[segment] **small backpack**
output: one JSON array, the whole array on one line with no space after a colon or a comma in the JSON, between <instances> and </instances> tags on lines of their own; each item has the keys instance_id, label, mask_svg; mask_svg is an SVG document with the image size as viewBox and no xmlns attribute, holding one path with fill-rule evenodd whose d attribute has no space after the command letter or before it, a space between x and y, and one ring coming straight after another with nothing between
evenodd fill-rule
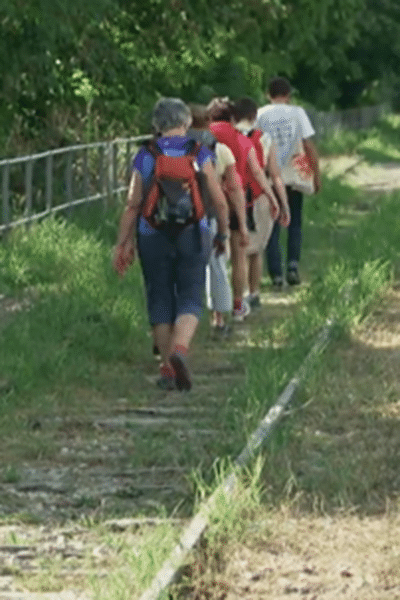
<instances>
[{"instance_id":1,"label":"small backpack","mask_svg":"<svg viewBox=\"0 0 400 600\"><path fill-rule=\"evenodd\" d=\"M205 214L205 210L202 199L199 182L199 176L200 171L197 163L197 159L201 146L193 140L188 141L188 152L182 156L168 156L162 153L155 140L151 140L146 147L155 160L153 177L143 203L141 213L151 226L161 229L167 225L178 226L183 226L200 221Z\"/></svg>"}]
</instances>

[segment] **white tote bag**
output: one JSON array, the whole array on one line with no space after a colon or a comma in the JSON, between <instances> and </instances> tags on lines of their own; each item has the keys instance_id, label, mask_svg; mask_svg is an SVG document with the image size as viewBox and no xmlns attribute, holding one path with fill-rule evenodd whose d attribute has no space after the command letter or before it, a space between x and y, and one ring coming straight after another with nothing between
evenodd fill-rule
<instances>
[{"instance_id":1,"label":"white tote bag","mask_svg":"<svg viewBox=\"0 0 400 600\"><path fill-rule=\"evenodd\" d=\"M296 127L295 136L296 142L294 146L294 152L289 159L286 164L282 165L281 171L284 182L295 190L308 195L315 193L314 180L314 173L309 159L304 149L301 134L301 129L300 124Z\"/></svg>"}]
</instances>

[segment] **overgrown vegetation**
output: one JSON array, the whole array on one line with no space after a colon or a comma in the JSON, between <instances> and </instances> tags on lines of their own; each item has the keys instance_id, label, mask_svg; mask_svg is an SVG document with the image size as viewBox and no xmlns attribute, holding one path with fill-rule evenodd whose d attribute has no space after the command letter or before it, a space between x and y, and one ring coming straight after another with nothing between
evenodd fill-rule
<instances>
[{"instance_id":1,"label":"overgrown vegetation","mask_svg":"<svg viewBox=\"0 0 400 600\"><path fill-rule=\"evenodd\" d=\"M159 95L178 95L189 101L208 101L213 94L237 96L249 94L262 101L266 79L279 73L290 77L303 100L320 109L326 109L397 100L399 92L399 9L395 0L386 0L378 4L372 0L327 0L312 1L256 0L249 2L198 0L150 0L146 3L104 0L81 3L77 0L35 0L25 4L2 0L0 7L0 56L2 76L0 122L1 155L25 153L31 149L42 150L75 142L143 132L148 126L148 109Z\"/></svg>"},{"instance_id":2,"label":"overgrown vegetation","mask_svg":"<svg viewBox=\"0 0 400 600\"><path fill-rule=\"evenodd\" d=\"M356 154L369 163L397 161L400 159L400 154L398 146L398 142L400 125L400 116L392 114L385 117L375 126L369 129L363 130L341 130L331 131L318 141L318 148L322 155L328 156L346 154Z\"/></svg>"}]
</instances>

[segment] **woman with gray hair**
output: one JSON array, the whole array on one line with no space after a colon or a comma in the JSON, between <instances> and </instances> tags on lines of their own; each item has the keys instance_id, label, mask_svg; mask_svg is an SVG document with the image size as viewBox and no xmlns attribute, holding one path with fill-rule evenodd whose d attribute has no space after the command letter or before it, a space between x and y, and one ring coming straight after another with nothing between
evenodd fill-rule
<instances>
[{"instance_id":1,"label":"woman with gray hair","mask_svg":"<svg viewBox=\"0 0 400 600\"><path fill-rule=\"evenodd\" d=\"M163 197L158 200L154 212L147 211L148 201L154 185L153 175L158 164L157 157L188 157L193 155L193 141L186 135L191 123L191 112L182 100L175 98L163 98L156 103L153 112L152 125L158 136L148 145L141 148L134 159L126 206L120 222L118 240L114 256L114 268L121 276L127 266L134 258L136 245L144 277L149 318L153 330L154 342L161 352L160 378L157 384L164 389L190 390L192 384L187 362L187 353L197 327L202 310L205 280L205 270L213 244L207 219L200 208L199 218L171 218L170 213L166 219L161 209ZM228 226L228 211L226 201L217 179L212 162L212 154L205 146L199 145L195 150L194 168L202 172L206 180L210 198L217 216L218 231L214 243L223 252ZM184 193L188 196L189 190L183 185Z\"/></svg>"}]
</instances>

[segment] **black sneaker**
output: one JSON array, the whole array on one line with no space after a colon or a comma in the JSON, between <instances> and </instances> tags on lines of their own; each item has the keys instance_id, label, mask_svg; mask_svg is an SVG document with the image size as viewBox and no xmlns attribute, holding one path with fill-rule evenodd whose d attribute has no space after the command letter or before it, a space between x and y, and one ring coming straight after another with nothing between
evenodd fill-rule
<instances>
[{"instance_id":1,"label":"black sneaker","mask_svg":"<svg viewBox=\"0 0 400 600\"><path fill-rule=\"evenodd\" d=\"M155 359L159 360L161 358L161 354L159 349L157 345L155 343L153 346L152 352Z\"/></svg>"},{"instance_id":2,"label":"black sneaker","mask_svg":"<svg viewBox=\"0 0 400 600\"><path fill-rule=\"evenodd\" d=\"M281 276L273 276L272 279L272 283L273 289L277 290L281 290L283 287L283 282L284 284L283 277Z\"/></svg>"},{"instance_id":3,"label":"black sneaker","mask_svg":"<svg viewBox=\"0 0 400 600\"><path fill-rule=\"evenodd\" d=\"M290 285L299 285L301 282L299 274L297 270L298 269L289 269L286 276L287 282Z\"/></svg>"},{"instance_id":4,"label":"black sneaker","mask_svg":"<svg viewBox=\"0 0 400 600\"><path fill-rule=\"evenodd\" d=\"M214 339L227 339L232 333L232 328L229 324L225 324L223 325L215 325L213 328L213 334Z\"/></svg>"},{"instance_id":5,"label":"black sneaker","mask_svg":"<svg viewBox=\"0 0 400 600\"><path fill-rule=\"evenodd\" d=\"M261 303L259 295L255 295L257 296L252 296L248 299L248 303L249 303L251 309L256 309L261 307Z\"/></svg>"},{"instance_id":6,"label":"black sneaker","mask_svg":"<svg viewBox=\"0 0 400 600\"><path fill-rule=\"evenodd\" d=\"M176 389L176 383L175 379L171 377L161 376L157 381L156 383L159 388L165 391L171 391Z\"/></svg>"}]
</instances>

